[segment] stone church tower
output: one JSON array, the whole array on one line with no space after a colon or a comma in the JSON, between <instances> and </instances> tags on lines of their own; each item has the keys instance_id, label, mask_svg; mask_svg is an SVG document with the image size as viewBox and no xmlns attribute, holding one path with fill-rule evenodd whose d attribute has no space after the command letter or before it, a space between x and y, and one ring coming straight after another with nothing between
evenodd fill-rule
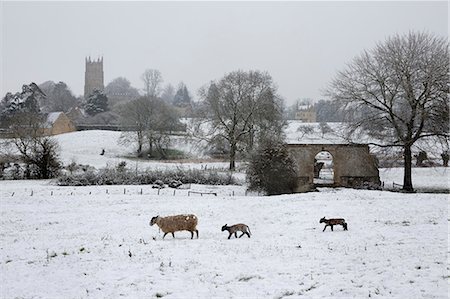
<instances>
[{"instance_id":1,"label":"stone church tower","mask_svg":"<svg viewBox=\"0 0 450 299\"><path fill-rule=\"evenodd\" d=\"M100 90L104 90L104 84L103 61L103 56L97 60L92 60L89 56L85 60L86 63L85 68L85 78L84 95L85 99L96 89Z\"/></svg>"}]
</instances>

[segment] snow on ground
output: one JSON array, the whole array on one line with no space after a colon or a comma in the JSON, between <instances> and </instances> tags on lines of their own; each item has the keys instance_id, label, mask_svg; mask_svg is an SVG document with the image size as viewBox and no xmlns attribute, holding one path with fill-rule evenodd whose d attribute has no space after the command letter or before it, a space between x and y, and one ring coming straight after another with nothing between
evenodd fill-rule
<instances>
[{"instance_id":1,"label":"snow on ground","mask_svg":"<svg viewBox=\"0 0 450 299\"><path fill-rule=\"evenodd\" d=\"M120 297L137 298L163 297L172 298L229 298L246 297L256 298L335 297L447 298L448 282L447 261L448 221L448 196L441 194L412 194L344 189L322 189L318 192L303 194L267 197L247 196L230 196L230 191L242 192L241 187L215 187L219 195L188 196L181 192L175 196L170 193L156 195L146 188L141 196L135 186L125 186L131 190L123 194L123 186L109 186L108 195L104 186L78 188L53 186L47 181L1 181L0 248L1 298L116 298ZM178 232L175 239L169 236L162 240L162 234L148 224L151 216L180 214L193 213L199 217L199 239L190 240L189 232ZM219 231L222 225L243 222L250 226L253 238L227 239L228 233ZM322 216L346 218L349 230L344 232L340 226L322 233L323 225L318 222ZM207 186L193 186L198 189L209 190Z\"/></svg>"},{"instance_id":2,"label":"snow on ground","mask_svg":"<svg viewBox=\"0 0 450 299\"><path fill-rule=\"evenodd\" d=\"M97 168L101 168L109 166L113 167L122 161L126 161L129 167L143 169L151 168L152 169L161 169L177 167L196 168L206 167L223 169L228 167L228 163L211 161L202 163L197 163L181 161L173 162L135 160L126 158L135 155L133 145L125 145L119 144L119 139L121 132L113 131L108 131L94 130L92 131L81 131L63 134L54 136L61 148L61 158L64 164L69 164L73 162L80 164L87 164ZM201 150L197 147L195 143L188 140L187 141L180 137L174 137L172 143L175 148L195 157L202 157ZM105 149L105 155L100 155L102 149Z\"/></svg>"},{"instance_id":3,"label":"snow on ground","mask_svg":"<svg viewBox=\"0 0 450 299\"><path fill-rule=\"evenodd\" d=\"M450 190L450 168L442 167L427 167L425 168L412 168L412 180L414 188L427 190L433 189ZM397 184L403 184L403 178L404 172L403 168L385 168L379 170L380 177L381 181L383 181L387 187L391 187L393 182Z\"/></svg>"}]
</instances>

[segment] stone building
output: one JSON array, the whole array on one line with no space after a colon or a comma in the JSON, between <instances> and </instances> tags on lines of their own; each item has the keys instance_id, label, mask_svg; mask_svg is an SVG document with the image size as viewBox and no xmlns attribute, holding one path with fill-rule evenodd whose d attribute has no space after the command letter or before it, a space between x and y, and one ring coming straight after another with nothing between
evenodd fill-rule
<instances>
[{"instance_id":1,"label":"stone building","mask_svg":"<svg viewBox=\"0 0 450 299\"><path fill-rule=\"evenodd\" d=\"M315 159L317 154L321 152L328 152L332 158L333 177L331 186L336 187L376 187L380 186L380 181L378 168L376 158L370 154L368 145L364 144L289 144L288 149L291 156L296 162L299 176L299 184L297 192L305 192L313 189L317 186L314 183Z\"/></svg>"},{"instance_id":2,"label":"stone building","mask_svg":"<svg viewBox=\"0 0 450 299\"><path fill-rule=\"evenodd\" d=\"M103 57L96 60L92 60L88 56L85 60L85 77L84 96L86 100L91 93L96 89L103 91L104 89L104 84L103 61Z\"/></svg>"},{"instance_id":3,"label":"stone building","mask_svg":"<svg viewBox=\"0 0 450 299\"><path fill-rule=\"evenodd\" d=\"M47 135L48 136L60 134L77 131L76 127L75 126L72 121L68 118L64 112L52 112L47 115L47 119L45 125L43 129L43 135Z\"/></svg>"},{"instance_id":4,"label":"stone building","mask_svg":"<svg viewBox=\"0 0 450 299\"><path fill-rule=\"evenodd\" d=\"M297 104L297 108L295 112L295 116L294 116L296 120L300 120L303 122L309 123L316 122L316 111L313 105L312 104L308 104L304 105Z\"/></svg>"}]
</instances>

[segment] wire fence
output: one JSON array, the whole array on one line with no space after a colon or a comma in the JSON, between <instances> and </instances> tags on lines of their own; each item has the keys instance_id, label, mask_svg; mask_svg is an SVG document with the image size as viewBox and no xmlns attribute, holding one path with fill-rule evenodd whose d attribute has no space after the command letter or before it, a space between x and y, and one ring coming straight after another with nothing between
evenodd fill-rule
<instances>
[{"instance_id":1,"label":"wire fence","mask_svg":"<svg viewBox=\"0 0 450 299\"><path fill-rule=\"evenodd\" d=\"M46 187L40 186L36 188L14 188L14 191L5 190L0 192L1 197L25 197L82 196L97 196L101 195L106 196L115 196L119 195L126 196L136 195L149 196L170 196L193 197L242 196L257 196L261 194L257 192L250 192L244 187L238 186L234 186L233 189L224 187L205 188L195 187L188 185L181 188L155 188L151 186L90 186L86 187L82 186L78 187Z\"/></svg>"}]
</instances>

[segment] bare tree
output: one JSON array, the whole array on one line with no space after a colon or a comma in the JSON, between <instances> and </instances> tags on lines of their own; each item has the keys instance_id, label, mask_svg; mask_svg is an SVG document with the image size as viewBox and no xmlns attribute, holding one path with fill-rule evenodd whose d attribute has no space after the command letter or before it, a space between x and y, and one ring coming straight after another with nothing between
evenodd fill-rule
<instances>
[{"instance_id":1,"label":"bare tree","mask_svg":"<svg viewBox=\"0 0 450 299\"><path fill-rule=\"evenodd\" d=\"M253 71L246 72L242 71L236 71L226 75L217 82L213 82L206 88L200 92L205 101L208 109L204 110L208 113L207 118L211 123L209 131L205 132L204 136L208 136L212 140L219 138L227 141L230 148L229 161L230 159L230 170L235 170L235 165L236 153L241 149L252 147L255 137L263 137L281 135L282 106L279 98L275 95L276 89L269 74L265 72ZM257 135L262 132L265 134Z\"/></svg>"},{"instance_id":2,"label":"bare tree","mask_svg":"<svg viewBox=\"0 0 450 299\"><path fill-rule=\"evenodd\" d=\"M58 154L59 146L57 142L51 138L43 135L43 130L45 123L45 118L41 114L26 112L16 114L14 121L10 123L10 129L13 136L12 142L20 153L20 159L25 163L28 174L26 175L27 179L31 177L41 179L46 179L55 177L59 172L61 168L61 163Z\"/></svg>"},{"instance_id":3,"label":"bare tree","mask_svg":"<svg viewBox=\"0 0 450 299\"><path fill-rule=\"evenodd\" d=\"M310 134L314 133L314 128L312 126L306 125L301 125L297 128L297 132L301 133L301 135L298 139L300 140L302 138L306 135L310 135Z\"/></svg>"},{"instance_id":4,"label":"bare tree","mask_svg":"<svg viewBox=\"0 0 450 299\"><path fill-rule=\"evenodd\" d=\"M163 89L161 96L162 99L167 103L172 103L175 95L175 89L169 82Z\"/></svg>"},{"instance_id":5,"label":"bare tree","mask_svg":"<svg viewBox=\"0 0 450 299\"><path fill-rule=\"evenodd\" d=\"M121 122L123 130L121 137L121 143L126 144L137 144L137 155L142 157L146 144L149 157L153 156L155 149L162 158L166 158L166 151L170 142L170 133L180 128L178 116L173 107L164 102L160 99L153 97L142 97L126 104L120 107L118 112L121 118Z\"/></svg>"},{"instance_id":6,"label":"bare tree","mask_svg":"<svg viewBox=\"0 0 450 299\"><path fill-rule=\"evenodd\" d=\"M328 125L329 124L325 122L321 122L319 123L319 127L321 134L322 139L326 134L332 133L335 131Z\"/></svg>"},{"instance_id":7,"label":"bare tree","mask_svg":"<svg viewBox=\"0 0 450 299\"><path fill-rule=\"evenodd\" d=\"M162 75L160 71L155 69L148 69L142 74L141 79L143 80L144 84L144 89L146 96L151 97L155 97L159 96L160 91L161 87L160 87L163 81Z\"/></svg>"},{"instance_id":8,"label":"bare tree","mask_svg":"<svg viewBox=\"0 0 450 299\"><path fill-rule=\"evenodd\" d=\"M448 95L450 83L449 78L449 65L448 40L431 34L411 32L409 34L390 37L383 43L379 43L372 51L365 51L351 62L346 69L338 73L326 93L345 107L348 124L348 133L366 132L376 141L372 144L384 147L399 147L403 150L404 164L404 170L403 191L413 191L411 172L412 162L412 154L411 147L420 139L435 137L449 138L449 106Z\"/></svg>"}]
</instances>

